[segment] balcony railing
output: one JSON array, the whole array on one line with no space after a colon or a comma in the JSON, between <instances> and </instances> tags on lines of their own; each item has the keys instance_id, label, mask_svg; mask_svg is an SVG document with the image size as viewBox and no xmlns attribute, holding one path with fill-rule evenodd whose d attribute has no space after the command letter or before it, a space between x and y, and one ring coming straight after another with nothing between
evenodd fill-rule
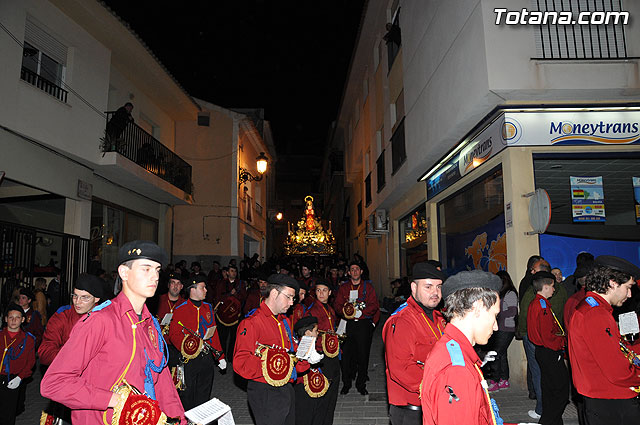
<instances>
[{"instance_id":1,"label":"balcony railing","mask_svg":"<svg viewBox=\"0 0 640 425\"><path fill-rule=\"evenodd\" d=\"M129 122L119 135L110 134L106 131L102 147L102 152L117 152L152 173L187 193L192 194L192 167L185 161L140 127L133 122ZM116 112L112 111L107 113L107 124Z\"/></svg>"},{"instance_id":2,"label":"balcony railing","mask_svg":"<svg viewBox=\"0 0 640 425\"><path fill-rule=\"evenodd\" d=\"M68 92L60 87L54 83L42 77L34 72L30 70L25 67L21 67L21 74L20 78L26 82L36 87L61 101L67 103L67 98Z\"/></svg>"}]
</instances>

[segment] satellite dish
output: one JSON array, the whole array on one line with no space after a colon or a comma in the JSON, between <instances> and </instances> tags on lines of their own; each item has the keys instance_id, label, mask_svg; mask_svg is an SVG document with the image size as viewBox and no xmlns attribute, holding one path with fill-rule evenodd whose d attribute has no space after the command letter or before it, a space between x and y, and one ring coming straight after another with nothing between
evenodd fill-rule
<instances>
[{"instance_id":1,"label":"satellite dish","mask_svg":"<svg viewBox=\"0 0 640 425\"><path fill-rule=\"evenodd\" d=\"M545 233L550 223L551 217L551 203L550 198L546 190L538 188L534 193L529 204L529 217L530 223L533 228L533 232L530 234L540 234Z\"/></svg>"}]
</instances>

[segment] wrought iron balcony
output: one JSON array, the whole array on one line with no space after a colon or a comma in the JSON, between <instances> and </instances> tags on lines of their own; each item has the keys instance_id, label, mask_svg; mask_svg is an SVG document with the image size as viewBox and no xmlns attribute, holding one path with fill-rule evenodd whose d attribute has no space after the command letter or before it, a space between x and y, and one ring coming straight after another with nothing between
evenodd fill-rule
<instances>
[{"instance_id":1,"label":"wrought iron balcony","mask_svg":"<svg viewBox=\"0 0 640 425\"><path fill-rule=\"evenodd\" d=\"M118 135L111 131L106 131L101 148L103 153L110 152L116 152L130 160L188 194L192 194L192 167L185 161L155 138L133 122L128 122L123 130ZM107 124L116 112L111 111L107 113Z\"/></svg>"},{"instance_id":2,"label":"wrought iron balcony","mask_svg":"<svg viewBox=\"0 0 640 425\"><path fill-rule=\"evenodd\" d=\"M61 101L67 103L67 98L68 92L57 85L25 67L21 67L21 74L20 78L26 82L36 87Z\"/></svg>"}]
</instances>

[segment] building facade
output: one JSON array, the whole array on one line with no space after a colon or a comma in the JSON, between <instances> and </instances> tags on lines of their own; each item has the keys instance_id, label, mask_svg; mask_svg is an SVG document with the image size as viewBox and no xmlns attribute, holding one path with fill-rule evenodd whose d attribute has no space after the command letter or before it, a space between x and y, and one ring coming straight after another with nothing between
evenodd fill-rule
<instances>
[{"instance_id":1,"label":"building facade","mask_svg":"<svg viewBox=\"0 0 640 425\"><path fill-rule=\"evenodd\" d=\"M438 258L449 274L468 269L507 270L516 284L525 274L528 256L540 253L567 276L574 271L576 254L584 250L596 255L608 253L637 259L639 227L637 168L640 164L640 122L638 65L640 54L640 27L632 18L640 15L638 2L563 2L565 9L524 0L505 2L494 0L424 2L423 1L369 1L362 20L332 144L344 152L344 190L340 196L325 178L325 191L346 204L344 212L335 211L331 219L345 221L348 253L358 252L366 258L377 292L388 294L390 280L410 275L413 263ZM508 11L539 10L552 16L568 10L576 20L580 12L594 12L595 23L607 12L628 12L632 19L606 25L506 24L506 11L498 23L498 10L508 7ZM523 383L524 365L521 344L510 345L513 379ZM547 195L534 195L537 189L545 189Z\"/></svg>"},{"instance_id":2,"label":"building facade","mask_svg":"<svg viewBox=\"0 0 640 425\"><path fill-rule=\"evenodd\" d=\"M103 269L108 273L117 267L117 249L127 240L153 239L175 258L207 254L229 257L252 253L266 254L264 217L267 206L267 179L238 188L240 166L252 171L260 151L273 159L268 123L251 120L247 114L233 112L191 97L125 22L100 2L72 0L12 0L0 2L0 53L2 57L0 91L3 101L0 106L0 202L2 281L9 277L17 266L27 268L29 279L38 274L51 276L54 266L62 269L62 278L70 288L79 271ZM117 125L113 119L127 102L132 103L131 119ZM204 221L203 215L224 215L226 222L220 226L214 217Z\"/></svg>"}]
</instances>

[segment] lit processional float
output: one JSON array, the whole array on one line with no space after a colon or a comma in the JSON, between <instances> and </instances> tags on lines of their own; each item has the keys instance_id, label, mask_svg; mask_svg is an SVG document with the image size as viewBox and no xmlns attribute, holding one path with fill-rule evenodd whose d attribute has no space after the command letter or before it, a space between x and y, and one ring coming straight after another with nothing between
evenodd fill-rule
<instances>
[{"instance_id":1,"label":"lit processional float","mask_svg":"<svg viewBox=\"0 0 640 425\"><path fill-rule=\"evenodd\" d=\"M285 255L331 255L335 253L335 240L331 230L331 220L327 230L323 229L320 218L315 216L313 205L313 197L307 196L305 199L305 207L304 216L294 225L288 222L288 234L284 249Z\"/></svg>"}]
</instances>

